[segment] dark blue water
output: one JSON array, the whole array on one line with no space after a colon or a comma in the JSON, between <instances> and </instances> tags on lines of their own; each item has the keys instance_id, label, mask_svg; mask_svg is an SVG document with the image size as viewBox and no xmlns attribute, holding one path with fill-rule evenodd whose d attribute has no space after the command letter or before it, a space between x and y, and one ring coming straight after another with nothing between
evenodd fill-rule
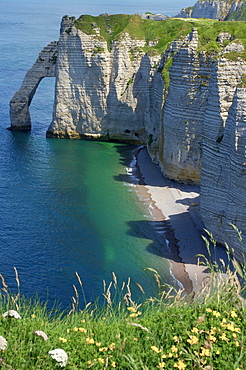
<instances>
[{"instance_id":1,"label":"dark blue water","mask_svg":"<svg viewBox=\"0 0 246 370\"><path fill-rule=\"evenodd\" d=\"M119 179L126 177L126 167L131 161L133 147L123 144L52 139L46 139L45 132L51 120L54 88L53 78L43 80L31 105L31 110L33 129L31 133L11 132L5 129L9 126L9 101L14 93L18 89L27 70L32 65L41 49L49 42L58 39L59 24L62 14L78 15L83 12L68 12L62 1L57 8L36 2L10 2L1 1L0 24L0 84L1 88L0 111L0 227L0 272L12 289L15 289L14 266L18 269L22 292L29 296L37 292L42 300L49 298L51 304L58 298L65 307L69 305L73 291L73 283L78 286L75 271L81 276L87 301L102 295L103 280L109 283L114 271L120 283L131 277L133 291L137 300L141 295L136 283L140 283L148 296L157 294L156 284L152 275L143 271L147 266L156 269L169 282L169 264L162 258L151 252L149 246L152 242L152 229L148 230L148 218L132 187Z\"/></svg>"}]
</instances>

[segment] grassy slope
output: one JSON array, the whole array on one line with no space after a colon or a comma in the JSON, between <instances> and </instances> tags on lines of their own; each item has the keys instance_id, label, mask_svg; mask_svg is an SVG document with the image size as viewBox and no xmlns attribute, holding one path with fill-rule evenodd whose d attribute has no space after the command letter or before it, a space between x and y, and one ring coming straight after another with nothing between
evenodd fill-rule
<instances>
[{"instance_id":1,"label":"grassy slope","mask_svg":"<svg viewBox=\"0 0 246 370\"><path fill-rule=\"evenodd\" d=\"M153 298L140 305L132 301L132 297L129 289L123 291L118 288L114 280L114 284L105 291L106 304L103 308L92 305L81 311L75 311L68 315L60 315L49 313L40 304L10 295L0 294L0 344L3 336L7 341L7 348L0 350L0 367L17 370L52 370L60 368L59 364L47 353L56 348L62 348L68 355L68 362L66 368L71 370L94 369L99 370L115 368L123 370L141 370L166 369L195 370L202 369L245 370L246 357L245 346L245 338L246 316L240 296L246 285L240 287L236 275L228 271L226 276L212 275L210 281L201 289L201 293L192 300L170 291L160 297ZM18 309L21 319L2 317L1 314L10 308ZM49 339L45 341L33 333L37 330L41 330L47 334ZM113 285L121 298L117 305L112 303L110 297L116 295Z\"/></svg>"},{"instance_id":2,"label":"grassy slope","mask_svg":"<svg viewBox=\"0 0 246 370\"><path fill-rule=\"evenodd\" d=\"M220 48L216 41L217 37L220 32L229 32L234 41L242 42L246 49L246 22L229 22L231 21L219 22L216 20L210 20L206 19L194 20L170 19L165 21L156 21L143 19L138 15L101 15L97 17L86 15L81 16L75 23L75 26L87 34L96 34L93 28L95 25L100 28L100 35L107 41L109 48L112 41L120 37L121 33L128 32L132 38L143 39L147 41L154 40L158 40L158 44L153 47L145 47L142 51L149 52L155 52L160 53L164 52L170 42L176 39L186 35L195 27L198 29L199 39L199 51L203 50L209 52L219 52Z\"/></svg>"}]
</instances>

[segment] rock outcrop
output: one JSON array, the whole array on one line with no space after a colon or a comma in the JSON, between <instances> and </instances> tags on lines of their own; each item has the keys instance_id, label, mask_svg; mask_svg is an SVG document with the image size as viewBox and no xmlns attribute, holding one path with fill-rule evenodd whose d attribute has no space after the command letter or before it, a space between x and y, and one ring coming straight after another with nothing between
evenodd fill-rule
<instances>
[{"instance_id":1,"label":"rock outcrop","mask_svg":"<svg viewBox=\"0 0 246 370\"><path fill-rule=\"evenodd\" d=\"M161 74L156 72L156 67L161 59L160 55L150 56L143 52L142 48L147 44L145 40L132 39L127 33L123 33L120 38L112 42L110 51L106 42L96 34L88 35L76 28L69 25L66 18L62 21L62 31L58 46L57 69L53 120L47 132L47 136L78 138L92 138L124 140L139 143L147 143L151 137L151 142L157 141L160 123L163 89L163 80Z\"/></svg>"},{"instance_id":2,"label":"rock outcrop","mask_svg":"<svg viewBox=\"0 0 246 370\"><path fill-rule=\"evenodd\" d=\"M193 18L204 18L224 20L228 18L232 13L238 11L245 5L245 1L235 0L237 1L219 0L205 0L203 1L197 1L193 7L184 8L180 11L176 17L188 18L192 17Z\"/></svg>"},{"instance_id":3,"label":"rock outcrop","mask_svg":"<svg viewBox=\"0 0 246 370\"><path fill-rule=\"evenodd\" d=\"M42 77L56 75L55 99L54 103L53 118L47 132L47 137L74 138L85 138L107 140L120 140L145 144L153 160L159 164L165 176L182 182L199 184L201 174L201 215L207 228L212 231L216 239L235 248L238 256L244 251L230 222L241 230L244 244L246 236L246 209L245 205L246 185L246 106L245 101L246 91L243 86L246 69L246 63L243 58L244 46L228 32L222 32L217 35L217 43L213 40L211 51L202 51L196 27L188 35L172 41L162 55L157 52L146 52L147 48L158 44L158 38L148 39L131 37L128 32L123 32L109 44L101 35L99 27L92 22L93 32L88 34L75 27L73 18L63 17L59 42L51 44L42 52L32 68L28 72L21 88L11 100L11 119L12 129L30 129L29 104Z\"/></svg>"},{"instance_id":4,"label":"rock outcrop","mask_svg":"<svg viewBox=\"0 0 246 370\"><path fill-rule=\"evenodd\" d=\"M34 96L37 88L41 80L45 77L55 77L55 69L57 54L57 43L55 40L45 47L40 53L36 61L32 67L27 73L21 87L14 95L10 102L10 108L11 130L31 130L31 120L30 116L29 107Z\"/></svg>"}]
</instances>

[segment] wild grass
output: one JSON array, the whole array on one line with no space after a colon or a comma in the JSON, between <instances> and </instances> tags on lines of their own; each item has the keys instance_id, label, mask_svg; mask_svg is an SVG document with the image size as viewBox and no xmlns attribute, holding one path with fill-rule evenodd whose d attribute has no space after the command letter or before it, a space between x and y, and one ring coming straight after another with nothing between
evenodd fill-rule
<instances>
[{"instance_id":1,"label":"wild grass","mask_svg":"<svg viewBox=\"0 0 246 370\"><path fill-rule=\"evenodd\" d=\"M36 299L29 300L21 295L19 277L16 269L17 294L11 294L4 277L0 276L2 280L2 291L0 301L0 365L1 369L46 369L55 369L63 366L69 369L150 369L170 369L243 370L246 364L245 339L246 318L245 313L245 302L242 296L245 285L245 269L238 264L237 269L233 271L222 263L222 269L208 257L204 261L210 273L194 297L186 297L183 291L176 292L172 287L163 287L157 272L153 270L160 291L158 296L147 299L142 303L136 302L132 296L130 279L119 288L116 275L112 274L112 282L108 285L104 284L103 296L106 304L100 306L96 303L89 303L82 310L77 307L83 286L81 279L77 273L78 287L74 286L74 295L70 312L65 313L55 309L50 311ZM65 351L60 358L48 352L58 349ZM9 317L11 310L15 310L22 318ZM65 352L69 358L63 358ZM228 249L228 255L232 254Z\"/></svg>"},{"instance_id":2,"label":"wild grass","mask_svg":"<svg viewBox=\"0 0 246 370\"><path fill-rule=\"evenodd\" d=\"M127 15L121 14L111 15L103 14L97 17L86 15L82 15L79 19L75 21L75 26L87 34L96 34L95 27L100 28L100 37L107 41L109 51L112 41L119 39L123 33L128 33L134 39L146 40L146 46L141 49L147 53L155 52L160 54L164 52L170 43L175 39L179 39L189 34L194 27L197 28L199 36L199 43L198 52L204 51L211 55L221 52L221 47L217 42L218 34L222 32L229 32L231 35L231 41L241 42L246 47L246 22L228 21L220 22L216 20L206 19L187 19L173 18L162 21L156 21L145 19L141 19L140 15ZM148 42L154 40L159 42L154 46L148 46ZM246 56L242 52L239 56L243 58Z\"/></svg>"}]
</instances>

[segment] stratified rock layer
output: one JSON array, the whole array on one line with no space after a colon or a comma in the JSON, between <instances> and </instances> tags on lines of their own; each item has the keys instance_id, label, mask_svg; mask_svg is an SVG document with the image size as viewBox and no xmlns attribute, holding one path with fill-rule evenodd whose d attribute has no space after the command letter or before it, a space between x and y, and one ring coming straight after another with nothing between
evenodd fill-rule
<instances>
[{"instance_id":1,"label":"stratified rock layer","mask_svg":"<svg viewBox=\"0 0 246 370\"><path fill-rule=\"evenodd\" d=\"M203 127L203 146L201 180L201 214L207 228L213 233L215 240L233 246L239 258L241 257L244 250L243 244L239 239L237 233L230 224L235 225L243 234L244 244L246 237L246 212L245 208L246 192L246 149L246 105L245 101L246 89L236 87L242 79L242 76L246 74L246 65L241 61L234 61L229 62L225 59L220 59L215 66L211 81L210 95L208 101L208 105Z\"/></svg>"},{"instance_id":2,"label":"stratified rock layer","mask_svg":"<svg viewBox=\"0 0 246 370\"><path fill-rule=\"evenodd\" d=\"M237 1L204 0L206 1L197 1L193 7L185 8L180 11L176 17L188 18L192 17L193 18L201 18L216 19L223 20L229 17L231 13L238 11L244 6L245 6L245 2L236 0Z\"/></svg>"},{"instance_id":3,"label":"stratified rock layer","mask_svg":"<svg viewBox=\"0 0 246 370\"><path fill-rule=\"evenodd\" d=\"M145 40L131 39L127 33L122 34L120 39L112 43L110 52L106 41L96 35L88 35L67 23L67 19L63 19L61 36L58 47L57 70L53 119L48 131L47 136L67 137L74 138L79 137L126 140L140 143L147 143L149 135L157 137L154 132L159 125L162 104L163 80L160 74L155 72L153 67L159 62L162 56L148 57L140 48L146 45Z\"/></svg>"}]
</instances>

